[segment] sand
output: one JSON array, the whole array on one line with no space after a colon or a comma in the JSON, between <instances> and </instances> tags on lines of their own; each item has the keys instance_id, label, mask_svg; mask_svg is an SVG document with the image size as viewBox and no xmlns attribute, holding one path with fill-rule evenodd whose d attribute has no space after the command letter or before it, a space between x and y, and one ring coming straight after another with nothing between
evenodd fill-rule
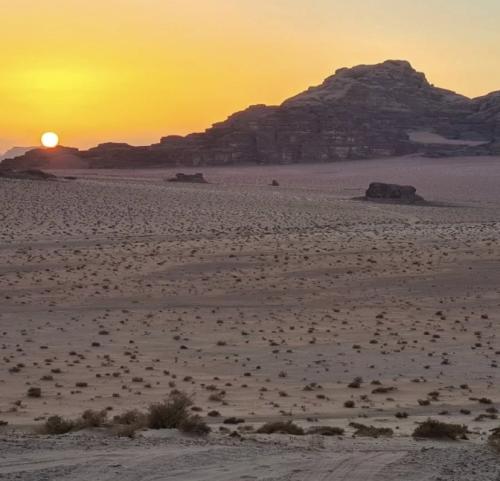
<instances>
[{"instance_id":1,"label":"sand","mask_svg":"<svg viewBox=\"0 0 500 481\"><path fill-rule=\"evenodd\" d=\"M0 480L46 481L121 480L126 481L147 480L208 481L260 480L273 481L382 481L393 480L416 481L430 480L453 481L482 481L498 479L498 456L481 446L464 443L441 443L417 442L407 439L372 440L352 439L318 439L249 437L243 441L213 437L207 440L195 440L184 437L165 435L161 437L130 440L111 438L101 435L78 434L55 438L12 437L2 443L3 460L0 466Z\"/></svg>"},{"instance_id":2,"label":"sand","mask_svg":"<svg viewBox=\"0 0 500 481\"><path fill-rule=\"evenodd\" d=\"M268 420L293 418L305 426L316 423L347 427L352 420L394 428L398 439L382 441L382 469L412 464L394 453L420 452L408 436L427 417L467 424L473 433L470 442L438 449L451 449L451 459L465 449L471 460L482 449L489 430L499 425L493 408L499 408L500 234L500 158L425 159L409 157L399 159L347 162L325 165L194 169L203 171L209 185L171 184L163 181L177 171L58 171L57 175L76 175L77 181L45 182L4 180L0 182L0 355L0 419L9 423L5 430L35 426L51 415L77 416L85 409L109 408L112 414L163 400L174 387L192 395L202 414L218 410L222 418L206 418L216 427L224 416L238 415L254 426ZM57 458L54 479L71 479L59 464L66 450L78 449L62 442L19 434L19 446L9 433L3 441L11 463L22 463L47 451ZM436 207L375 204L356 200L372 180L411 184ZM435 479L430 477L355 477L351 472L360 462L355 456L343 477L283 473L273 478L251 471L252 479ZM129 448L153 463L154 454L138 441L138 445L120 445L108 457L127 457ZM206 477L145 475L141 479L216 479L222 462L215 454L214 473ZM45 479L33 466L14 479ZM204 441L217 452L228 450L223 438ZM42 398L28 398L27 389L40 386ZM245 479L245 463L238 461L238 476L226 479ZM359 389L347 386L357 377L363 378ZM280 453L266 463L278 469ZM168 449L179 450L179 440L169 441ZM339 447L334 443L320 449L333 453ZM409 414L403 421L394 415L400 411ZM333 458L324 471L337 469ZM10 441L20 449L9 455ZM313 455L303 469L317 464ZM345 408L345 401L354 401L354 408ZM268 186L276 178L281 187Z\"/></svg>"}]
</instances>

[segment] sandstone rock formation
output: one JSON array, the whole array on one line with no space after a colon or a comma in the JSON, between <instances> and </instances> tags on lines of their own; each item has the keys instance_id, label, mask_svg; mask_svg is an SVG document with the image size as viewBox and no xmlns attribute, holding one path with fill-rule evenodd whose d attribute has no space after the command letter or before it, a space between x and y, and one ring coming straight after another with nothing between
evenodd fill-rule
<instances>
[{"instance_id":1,"label":"sandstone rock formation","mask_svg":"<svg viewBox=\"0 0 500 481\"><path fill-rule=\"evenodd\" d=\"M412 186L404 186L395 184L379 183L371 183L366 193L366 200L380 200L398 202L411 204L425 201L422 197L416 194L416 188Z\"/></svg>"},{"instance_id":2,"label":"sandstone rock formation","mask_svg":"<svg viewBox=\"0 0 500 481\"><path fill-rule=\"evenodd\" d=\"M61 164L61 155L74 154L84 166L96 168L123 168L182 165L196 166L253 163L269 164L273 163L328 162L345 159L361 159L419 153L431 156L440 155L487 155L500 153L500 91L474 100L431 85L423 74L416 71L408 62L390 60L380 64L341 69L318 86L309 89L277 106L256 105L230 116L226 121L214 125L203 133L164 137L158 144L140 147L112 143L100 145L87 151L36 150L14 160L4 161L8 167L19 163L25 167L53 167Z\"/></svg>"}]
</instances>

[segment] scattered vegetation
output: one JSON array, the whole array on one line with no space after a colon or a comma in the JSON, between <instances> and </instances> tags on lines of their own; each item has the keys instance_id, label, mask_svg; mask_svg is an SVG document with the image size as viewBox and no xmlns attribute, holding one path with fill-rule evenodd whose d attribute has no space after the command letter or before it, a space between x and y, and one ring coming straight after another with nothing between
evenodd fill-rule
<instances>
[{"instance_id":1,"label":"scattered vegetation","mask_svg":"<svg viewBox=\"0 0 500 481\"><path fill-rule=\"evenodd\" d=\"M189 412L189 408L192 404L191 399L185 394L175 390L165 402L151 405L147 414L134 409L116 416L110 421L107 416L108 412L104 410L100 411L86 410L77 420L67 420L59 416L51 416L39 430L39 434L60 435L73 431L77 431L90 428L110 428L115 435L122 437L134 437L137 431L145 428L156 429L177 429L186 433L198 435L205 435L210 432L210 428L199 415L194 415Z\"/></svg>"}]
</instances>

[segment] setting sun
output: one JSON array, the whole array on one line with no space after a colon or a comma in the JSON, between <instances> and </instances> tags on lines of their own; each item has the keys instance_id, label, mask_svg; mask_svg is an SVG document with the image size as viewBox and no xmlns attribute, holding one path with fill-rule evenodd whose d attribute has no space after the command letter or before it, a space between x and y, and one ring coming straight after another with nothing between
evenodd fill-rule
<instances>
[{"instance_id":1,"label":"setting sun","mask_svg":"<svg viewBox=\"0 0 500 481\"><path fill-rule=\"evenodd\" d=\"M56 147L59 143L59 139L58 135L52 132L47 132L42 135L41 140L42 145L47 148L52 148Z\"/></svg>"}]
</instances>

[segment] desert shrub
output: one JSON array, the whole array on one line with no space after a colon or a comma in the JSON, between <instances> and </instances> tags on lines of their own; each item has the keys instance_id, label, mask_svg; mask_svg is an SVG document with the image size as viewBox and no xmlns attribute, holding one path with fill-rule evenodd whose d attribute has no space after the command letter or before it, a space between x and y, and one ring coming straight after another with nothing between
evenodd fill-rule
<instances>
[{"instance_id":1,"label":"desert shrub","mask_svg":"<svg viewBox=\"0 0 500 481\"><path fill-rule=\"evenodd\" d=\"M131 426L139 426L143 427L147 425L147 416L143 413L138 410L129 410L119 415L113 416L113 423L118 425Z\"/></svg>"},{"instance_id":2,"label":"desert shrub","mask_svg":"<svg viewBox=\"0 0 500 481\"><path fill-rule=\"evenodd\" d=\"M73 422L56 415L48 418L44 424L39 430L39 434L52 435L60 435L65 434L73 430L75 426Z\"/></svg>"},{"instance_id":3,"label":"desert shrub","mask_svg":"<svg viewBox=\"0 0 500 481\"><path fill-rule=\"evenodd\" d=\"M465 425L461 425L441 422L433 419L429 419L421 424L414 430L413 436L416 438L445 439L449 439L453 440L462 439L467 439L467 434L468 430Z\"/></svg>"},{"instance_id":4,"label":"desert shrub","mask_svg":"<svg viewBox=\"0 0 500 481\"><path fill-rule=\"evenodd\" d=\"M478 400L478 402L481 404L492 404L492 400L488 398L484 397L483 397Z\"/></svg>"},{"instance_id":5,"label":"desert shrub","mask_svg":"<svg viewBox=\"0 0 500 481\"><path fill-rule=\"evenodd\" d=\"M397 389L394 387L390 386L388 387L380 386L372 390L372 394L386 394L394 391Z\"/></svg>"},{"instance_id":6,"label":"desert shrub","mask_svg":"<svg viewBox=\"0 0 500 481\"><path fill-rule=\"evenodd\" d=\"M121 437L134 438L138 430L139 430L143 427L136 424L117 424L112 426L111 431L114 436Z\"/></svg>"},{"instance_id":7,"label":"desert shrub","mask_svg":"<svg viewBox=\"0 0 500 481\"><path fill-rule=\"evenodd\" d=\"M152 429L175 429L179 427L182 422L189 418L190 414L188 408L193 404L191 399L184 393L176 391L172 393L164 403L153 404L149 407L148 420L148 427Z\"/></svg>"},{"instance_id":8,"label":"desert shrub","mask_svg":"<svg viewBox=\"0 0 500 481\"><path fill-rule=\"evenodd\" d=\"M223 423L227 425L235 425L244 423L245 421L244 419L235 417L229 417L224 420Z\"/></svg>"},{"instance_id":9,"label":"desert shrub","mask_svg":"<svg viewBox=\"0 0 500 481\"><path fill-rule=\"evenodd\" d=\"M500 453L500 427L492 430L491 429L491 434L488 439L488 443L493 449L499 453Z\"/></svg>"},{"instance_id":10,"label":"desert shrub","mask_svg":"<svg viewBox=\"0 0 500 481\"><path fill-rule=\"evenodd\" d=\"M96 428L105 426L107 422L107 411L105 410L99 411L89 410L84 411L84 412L79 419L78 418L75 424L77 429Z\"/></svg>"},{"instance_id":11,"label":"desert shrub","mask_svg":"<svg viewBox=\"0 0 500 481\"><path fill-rule=\"evenodd\" d=\"M393 430L390 428L378 428L373 426L369 426L358 423L353 422L349 425L355 429L354 435L364 437L372 437L376 438L381 437L391 437L393 434Z\"/></svg>"},{"instance_id":12,"label":"desert shrub","mask_svg":"<svg viewBox=\"0 0 500 481\"><path fill-rule=\"evenodd\" d=\"M224 400L225 393L226 392L222 391L217 393L213 393L208 397L209 401L214 402L223 402Z\"/></svg>"},{"instance_id":13,"label":"desert shrub","mask_svg":"<svg viewBox=\"0 0 500 481\"><path fill-rule=\"evenodd\" d=\"M33 398L40 398L42 394L42 392L41 388L37 387L30 387L27 392L27 396Z\"/></svg>"},{"instance_id":14,"label":"desert shrub","mask_svg":"<svg viewBox=\"0 0 500 481\"><path fill-rule=\"evenodd\" d=\"M355 407L355 402L352 400L347 400L346 402L345 400L344 407L346 408L350 408L350 409Z\"/></svg>"},{"instance_id":15,"label":"desert shrub","mask_svg":"<svg viewBox=\"0 0 500 481\"><path fill-rule=\"evenodd\" d=\"M112 432L115 436L122 437L134 438L137 431L145 428L148 424L148 416L138 410L130 410L118 415L114 416L113 421Z\"/></svg>"},{"instance_id":16,"label":"desert shrub","mask_svg":"<svg viewBox=\"0 0 500 481\"><path fill-rule=\"evenodd\" d=\"M260 427L257 431L257 433L262 434L281 434L300 435L304 435L304 430L299 426L298 426L291 421L286 422L279 421L267 423Z\"/></svg>"},{"instance_id":17,"label":"desert shrub","mask_svg":"<svg viewBox=\"0 0 500 481\"><path fill-rule=\"evenodd\" d=\"M210 431L209 426L203 421L201 417L197 415L193 415L189 412L189 408L193 403L189 396L179 391L174 391L164 403L154 404L149 407L148 422L148 427L152 429L178 429L186 433L201 435L207 435Z\"/></svg>"},{"instance_id":18,"label":"desert shrub","mask_svg":"<svg viewBox=\"0 0 500 481\"><path fill-rule=\"evenodd\" d=\"M349 386L347 387L356 389L360 388L363 381L361 377L356 377L352 382L347 385Z\"/></svg>"},{"instance_id":19,"label":"desert shrub","mask_svg":"<svg viewBox=\"0 0 500 481\"><path fill-rule=\"evenodd\" d=\"M322 426L312 426L314 427L310 427L307 431L306 434L311 435L334 436L339 436L344 434L344 429L338 427Z\"/></svg>"},{"instance_id":20,"label":"desert shrub","mask_svg":"<svg viewBox=\"0 0 500 481\"><path fill-rule=\"evenodd\" d=\"M191 415L181 422L177 429L185 433L201 436L207 435L212 430L203 420L199 415Z\"/></svg>"}]
</instances>

